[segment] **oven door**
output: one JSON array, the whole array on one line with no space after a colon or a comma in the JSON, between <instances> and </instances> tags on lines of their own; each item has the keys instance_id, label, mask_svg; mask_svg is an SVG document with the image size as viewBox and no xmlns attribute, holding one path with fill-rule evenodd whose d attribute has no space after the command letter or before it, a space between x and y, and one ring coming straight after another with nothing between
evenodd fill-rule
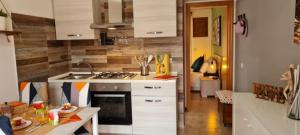
<instances>
[{"instance_id":1,"label":"oven door","mask_svg":"<svg viewBox=\"0 0 300 135\"><path fill-rule=\"evenodd\" d=\"M106 91L93 91L91 92L92 96L92 107L99 107L101 108L99 112L98 113L98 120L99 124L118 125L130 125L132 124L132 120L131 99L131 92L120 91L116 92Z\"/></svg>"}]
</instances>

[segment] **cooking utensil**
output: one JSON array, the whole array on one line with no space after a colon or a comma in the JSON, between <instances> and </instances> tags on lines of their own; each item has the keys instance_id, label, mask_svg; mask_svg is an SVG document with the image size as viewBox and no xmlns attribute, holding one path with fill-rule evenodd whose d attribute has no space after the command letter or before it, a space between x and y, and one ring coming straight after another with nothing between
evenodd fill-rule
<instances>
[{"instance_id":1,"label":"cooking utensil","mask_svg":"<svg viewBox=\"0 0 300 135\"><path fill-rule=\"evenodd\" d=\"M142 66L141 69L141 76L145 76L149 75L149 66Z\"/></svg>"},{"instance_id":2,"label":"cooking utensil","mask_svg":"<svg viewBox=\"0 0 300 135\"><path fill-rule=\"evenodd\" d=\"M135 58L140 66L142 66L142 62L140 56L135 56Z\"/></svg>"},{"instance_id":3,"label":"cooking utensil","mask_svg":"<svg viewBox=\"0 0 300 135\"><path fill-rule=\"evenodd\" d=\"M153 59L153 55L149 55L148 57L146 66L148 66L152 60Z\"/></svg>"}]
</instances>

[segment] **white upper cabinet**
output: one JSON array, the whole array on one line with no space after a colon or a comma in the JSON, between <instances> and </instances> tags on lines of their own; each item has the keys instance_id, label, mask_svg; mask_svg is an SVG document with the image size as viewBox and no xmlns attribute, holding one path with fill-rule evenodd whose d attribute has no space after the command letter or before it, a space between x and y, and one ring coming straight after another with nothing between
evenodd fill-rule
<instances>
[{"instance_id":1,"label":"white upper cabinet","mask_svg":"<svg viewBox=\"0 0 300 135\"><path fill-rule=\"evenodd\" d=\"M134 20L134 36L137 37L172 37L177 36L177 17L176 8L177 8L176 4L176 0L133 0Z\"/></svg>"},{"instance_id":2,"label":"white upper cabinet","mask_svg":"<svg viewBox=\"0 0 300 135\"><path fill-rule=\"evenodd\" d=\"M84 39L96 39L95 35L94 30L90 28L90 25L93 21L93 1L91 0L54 0L54 11L56 27L56 34L57 40L63 40Z\"/></svg>"}]
</instances>

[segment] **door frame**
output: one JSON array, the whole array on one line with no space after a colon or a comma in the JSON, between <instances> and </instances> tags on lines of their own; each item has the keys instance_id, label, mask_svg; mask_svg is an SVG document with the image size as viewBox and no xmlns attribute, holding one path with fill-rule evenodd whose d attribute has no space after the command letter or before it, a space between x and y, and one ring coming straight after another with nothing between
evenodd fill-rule
<instances>
[{"instance_id":1,"label":"door frame","mask_svg":"<svg viewBox=\"0 0 300 135\"><path fill-rule=\"evenodd\" d=\"M184 48L183 46L184 54L184 79L185 101L185 108L188 112L191 108L190 99L191 99L191 95L190 68L190 36L191 28L190 30L191 20L190 11L191 7L204 7L223 6L227 6L228 23L227 24L228 29L227 33L228 37L227 45L227 59L228 59L227 63L228 67L227 69L228 75L226 79L227 79L227 88L225 89L232 90L233 86L233 67L234 69L233 60L234 49L233 42L234 37L233 33L234 9L234 0L225 0L223 1L215 1L195 2L188 2L184 3L184 11L183 16L184 20L183 24L184 30Z\"/></svg>"}]
</instances>

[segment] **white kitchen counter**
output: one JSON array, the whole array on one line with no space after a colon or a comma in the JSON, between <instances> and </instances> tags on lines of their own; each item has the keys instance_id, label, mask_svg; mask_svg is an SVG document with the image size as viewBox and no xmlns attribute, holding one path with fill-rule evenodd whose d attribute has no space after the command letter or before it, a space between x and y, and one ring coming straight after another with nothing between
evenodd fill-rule
<instances>
[{"instance_id":1,"label":"white kitchen counter","mask_svg":"<svg viewBox=\"0 0 300 135\"><path fill-rule=\"evenodd\" d=\"M146 76L142 76L138 73L135 74L138 74L134 77L130 79L91 79L94 77L91 77L87 79L58 79L66 76L71 73L76 74L88 74L91 72L68 72L60 75L59 75L48 78L48 82L82 82L99 83L115 83L113 82L119 83L123 83L140 82L158 82L165 81L172 82L176 81L176 78L171 79L167 80L157 79L153 77L157 77L156 76L154 72L151 72L150 75ZM170 73L175 76L178 74L175 72ZM96 71L95 74L98 74Z\"/></svg>"},{"instance_id":2,"label":"white kitchen counter","mask_svg":"<svg viewBox=\"0 0 300 135\"><path fill-rule=\"evenodd\" d=\"M300 135L300 121L292 120L287 117L287 105L281 104L274 102L261 99L257 99L254 94L250 93L234 93L233 101L234 113L234 121L233 123L234 135Z\"/></svg>"}]
</instances>

